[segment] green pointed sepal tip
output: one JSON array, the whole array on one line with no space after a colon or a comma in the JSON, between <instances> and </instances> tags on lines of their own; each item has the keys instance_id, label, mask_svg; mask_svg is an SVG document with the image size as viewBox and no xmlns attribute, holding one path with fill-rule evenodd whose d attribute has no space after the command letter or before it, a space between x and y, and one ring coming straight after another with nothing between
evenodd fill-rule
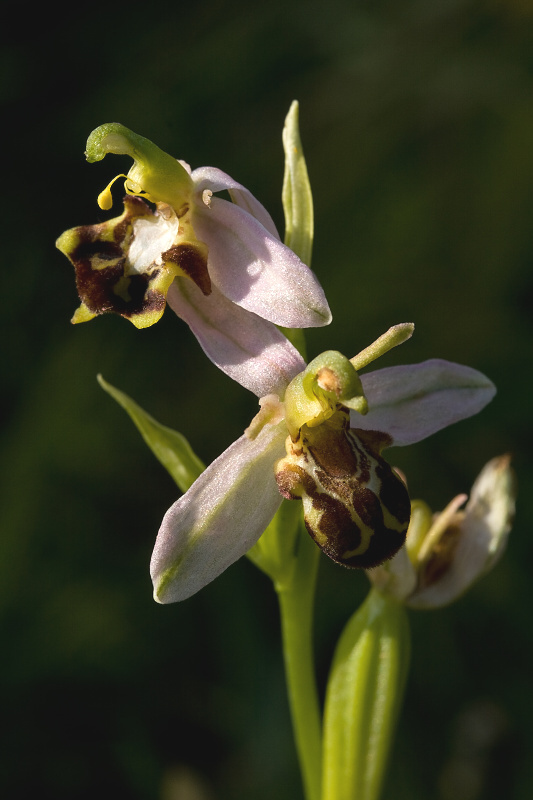
<instances>
[{"instance_id":1,"label":"green pointed sepal tip","mask_svg":"<svg viewBox=\"0 0 533 800\"><path fill-rule=\"evenodd\" d=\"M323 769L324 781L322 800L378 800L380 793L402 701L410 658L410 637L407 613L402 604L371 589L365 601L350 619L341 635L335 652L326 692L324 727Z\"/></svg>"},{"instance_id":2,"label":"green pointed sepal tip","mask_svg":"<svg viewBox=\"0 0 533 800\"><path fill-rule=\"evenodd\" d=\"M156 457L169 473L181 491L185 492L206 468L196 455L183 435L176 431L159 423L123 392L114 387L98 375L97 379L100 385L128 414L136 426L148 446Z\"/></svg>"},{"instance_id":3,"label":"green pointed sepal tip","mask_svg":"<svg viewBox=\"0 0 533 800\"><path fill-rule=\"evenodd\" d=\"M282 136L285 158L285 167L282 194L286 231L284 240L286 245L295 252L304 263L310 266L312 253L314 229L314 218L312 194L299 131L299 106L297 101L293 101L286 118Z\"/></svg>"},{"instance_id":4,"label":"green pointed sepal tip","mask_svg":"<svg viewBox=\"0 0 533 800\"><path fill-rule=\"evenodd\" d=\"M126 188L133 194L138 194L153 202L163 202L173 207L176 211L180 211L189 200L194 187L193 181L188 172L178 161L149 140L135 133L119 123L105 123L92 131L87 140L85 155L87 160L91 163L102 160L107 153L128 155L134 159L134 163L127 175Z\"/></svg>"}]
</instances>

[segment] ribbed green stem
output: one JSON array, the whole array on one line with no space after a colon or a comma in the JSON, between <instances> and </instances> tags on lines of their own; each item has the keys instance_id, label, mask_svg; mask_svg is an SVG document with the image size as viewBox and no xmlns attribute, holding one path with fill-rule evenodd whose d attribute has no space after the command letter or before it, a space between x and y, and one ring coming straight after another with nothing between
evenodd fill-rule
<instances>
[{"instance_id":1,"label":"ribbed green stem","mask_svg":"<svg viewBox=\"0 0 533 800\"><path fill-rule=\"evenodd\" d=\"M312 640L314 596L319 556L320 551L302 527L299 534L299 547L294 571L290 579L276 586L280 606L283 648L287 687L294 734L306 800L321 800L321 721L314 666L314 657Z\"/></svg>"}]
</instances>

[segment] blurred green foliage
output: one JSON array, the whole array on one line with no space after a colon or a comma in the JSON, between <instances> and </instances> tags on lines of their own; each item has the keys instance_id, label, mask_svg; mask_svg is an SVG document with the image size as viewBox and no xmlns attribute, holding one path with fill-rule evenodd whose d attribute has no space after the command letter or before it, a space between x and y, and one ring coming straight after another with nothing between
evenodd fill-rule
<instances>
[{"instance_id":1,"label":"blurred green foliage","mask_svg":"<svg viewBox=\"0 0 533 800\"><path fill-rule=\"evenodd\" d=\"M180 780L192 771L207 787L205 798L290 800L301 796L284 688L275 597L266 578L244 559L196 597L177 606L159 607L152 600L147 564L161 517L177 491L122 412L96 384L97 372L132 396L161 422L181 430L207 463L239 435L255 411L256 400L209 364L186 327L169 312L155 328L140 332L120 318L104 318L73 328L68 323L77 303L71 266L52 246L63 229L103 218L95 196L128 162L117 157L89 166L82 157L87 134L102 122L118 120L194 166L216 165L250 188L281 224L282 124L292 99L299 99L301 129L315 201L316 241L313 262L335 315L331 329L310 332L309 356L334 347L351 356L396 322L415 321L414 339L381 360L385 365L442 356L483 370L500 387L496 400L481 415L408 450L392 451L391 459L407 473L412 493L439 508L468 487L491 456L512 451L520 485L518 513L508 552L496 570L451 609L413 615L413 663L384 800L530 800L533 783L533 636L528 517L533 519L531 393L533 274L533 8L528 0L405 0L245 3L240 0L208 0L190 5L179 1L170 5L36 8L6 3L0 55L3 148L2 459L0 562L0 713L3 736L0 760L0 793L7 798L86 800L106 793L127 800L186 800ZM322 691L335 639L368 588L364 577L321 560L317 612L317 660Z\"/></svg>"}]
</instances>

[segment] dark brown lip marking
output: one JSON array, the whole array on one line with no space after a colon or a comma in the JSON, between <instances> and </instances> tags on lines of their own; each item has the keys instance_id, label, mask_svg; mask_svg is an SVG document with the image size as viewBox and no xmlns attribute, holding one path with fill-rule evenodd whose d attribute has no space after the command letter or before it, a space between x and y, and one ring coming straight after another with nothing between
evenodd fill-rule
<instances>
[{"instance_id":1,"label":"dark brown lip marking","mask_svg":"<svg viewBox=\"0 0 533 800\"><path fill-rule=\"evenodd\" d=\"M161 272L161 266L154 265L141 274L130 271L127 256L133 236L133 224L136 219L155 216L152 208L140 198L127 195L124 199L124 211L121 216L103 223L75 228L77 243L71 252L67 254L75 269L77 290L80 298L92 314L116 313L129 319L153 311L163 311L166 301L164 295L159 291L152 289L152 285Z\"/></svg>"},{"instance_id":2,"label":"dark brown lip marking","mask_svg":"<svg viewBox=\"0 0 533 800\"><path fill-rule=\"evenodd\" d=\"M380 454L383 447L391 442L389 436L376 432L349 430L349 412L342 407L329 420L314 428L304 426L296 443L287 438L287 456L276 465L276 479L281 494L288 499L302 499L304 507L304 520L309 533L323 551L336 562L348 567L369 569L376 566L393 556L404 543L410 516L410 499L404 484Z\"/></svg>"},{"instance_id":3,"label":"dark brown lip marking","mask_svg":"<svg viewBox=\"0 0 533 800\"><path fill-rule=\"evenodd\" d=\"M205 296L211 295L212 289L211 282L207 267L207 260L204 254L200 248L191 243L184 243L173 246L162 253L162 257L165 262L171 262L177 265L200 289Z\"/></svg>"}]
</instances>

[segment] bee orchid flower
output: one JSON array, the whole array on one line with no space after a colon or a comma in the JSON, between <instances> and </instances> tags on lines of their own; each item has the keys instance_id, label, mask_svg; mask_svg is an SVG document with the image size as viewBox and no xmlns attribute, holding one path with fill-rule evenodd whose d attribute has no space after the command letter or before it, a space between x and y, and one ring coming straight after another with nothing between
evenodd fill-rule
<instances>
[{"instance_id":1,"label":"bee orchid flower","mask_svg":"<svg viewBox=\"0 0 533 800\"><path fill-rule=\"evenodd\" d=\"M285 498L302 501L306 527L318 546L335 561L349 567L372 568L393 556L403 545L410 518L410 500L405 485L381 455L387 446L412 444L453 423L479 412L495 394L494 386L483 374L464 366L440 360L378 370L359 376L358 371L390 348L408 339L414 327L408 323L396 326L350 361L335 350L324 353L292 377L280 393L271 392L260 400L260 411L242 436L217 458L165 515L152 553L151 571L156 601L166 603L186 599L214 579L255 544Z\"/></svg>"},{"instance_id":2,"label":"bee orchid flower","mask_svg":"<svg viewBox=\"0 0 533 800\"><path fill-rule=\"evenodd\" d=\"M89 162L101 161L107 153L131 155L134 162L125 178L124 211L119 217L93 225L76 227L63 233L56 244L74 265L81 304L71 320L76 324L108 312L119 313L140 329L158 322L167 303L191 328L208 356L218 367L256 393L262 394L263 384L282 390L268 375L256 385L249 375L254 373L254 363L259 359L261 372L268 361L282 364L283 381L287 381L301 364L295 350L276 327L303 328L330 324L331 315L323 290L309 267L281 242L271 216L246 188L218 169L206 166L194 170L162 151L156 145L119 124L110 122L94 130L88 138L86 155ZM112 207L111 182L97 200L104 211ZM225 189L233 202L214 196Z\"/></svg>"}]
</instances>

